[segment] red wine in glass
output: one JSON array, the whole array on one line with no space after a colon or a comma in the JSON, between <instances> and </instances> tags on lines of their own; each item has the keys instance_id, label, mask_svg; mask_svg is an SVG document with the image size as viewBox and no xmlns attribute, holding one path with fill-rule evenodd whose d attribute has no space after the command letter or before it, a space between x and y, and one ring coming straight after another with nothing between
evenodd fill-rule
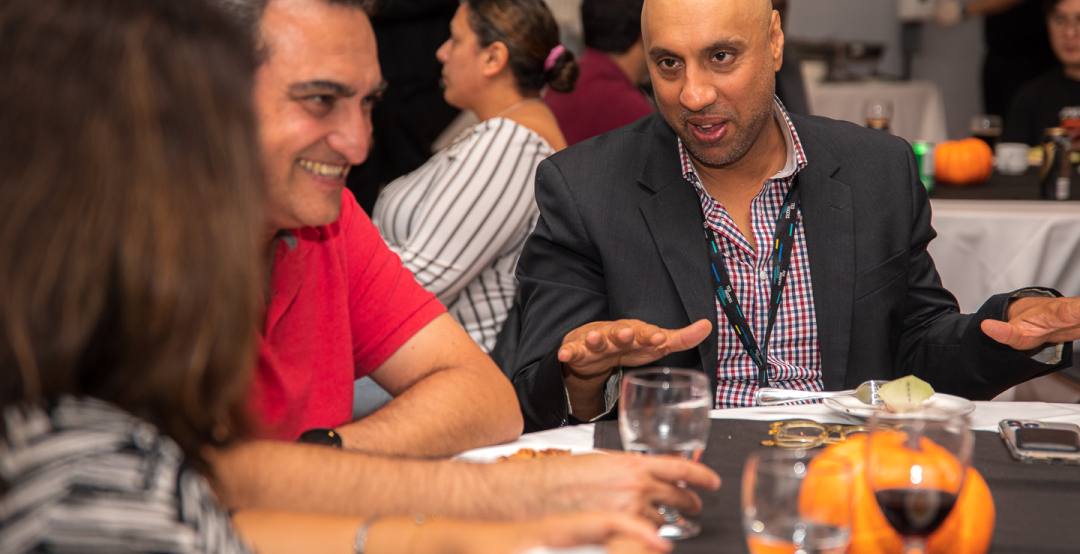
<instances>
[{"instance_id":1,"label":"red wine in glass","mask_svg":"<svg viewBox=\"0 0 1080 554\"><path fill-rule=\"evenodd\" d=\"M956 503L957 495L952 493L938 490L909 488L883 490L875 492L877 502L886 518L895 530L904 536L925 537L932 533L943 523Z\"/></svg>"}]
</instances>

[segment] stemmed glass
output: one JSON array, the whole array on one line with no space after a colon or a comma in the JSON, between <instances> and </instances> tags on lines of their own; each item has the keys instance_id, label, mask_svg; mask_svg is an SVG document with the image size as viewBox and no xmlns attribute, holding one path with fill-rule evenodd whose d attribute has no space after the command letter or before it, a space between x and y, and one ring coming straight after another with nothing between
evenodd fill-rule
<instances>
[{"instance_id":1,"label":"stemmed glass","mask_svg":"<svg viewBox=\"0 0 1080 554\"><path fill-rule=\"evenodd\" d=\"M882 414L874 416L867 444L866 473L867 482L889 524L903 537L906 554L925 551L926 539L945 521L963 488L973 449L974 437L967 417L930 409L925 409L911 414Z\"/></svg>"},{"instance_id":2,"label":"stemmed glass","mask_svg":"<svg viewBox=\"0 0 1080 554\"><path fill-rule=\"evenodd\" d=\"M744 468L742 486L743 524L749 548L752 554L843 554L850 543L853 512L852 500L856 476L853 467L843 459L822 456L814 458L813 451L776 449L752 453Z\"/></svg>"},{"instance_id":3,"label":"stemmed glass","mask_svg":"<svg viewBox=\"0 0 1080 554\"><path fill-rule=\"evenodd\" d=\"M627 373L622 380L619 413L620 432L624 450L644 452L649 455L670 455L697 461L706 445L710 424L708 412L712 405L710 387L704 372L693 370L662 367L635 370ZM660 506L659 511L665 522L658 531L659 536L676 540L697 536L701 530L700 525L685 518L674 507Z\"/></svg>"}]
</instances>

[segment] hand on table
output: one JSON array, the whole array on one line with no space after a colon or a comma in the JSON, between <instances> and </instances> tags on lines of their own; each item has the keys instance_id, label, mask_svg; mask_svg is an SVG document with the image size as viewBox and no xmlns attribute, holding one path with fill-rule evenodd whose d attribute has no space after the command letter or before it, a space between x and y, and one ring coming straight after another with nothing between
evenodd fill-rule
<instances>
[{"instance_id":1,"label":"hand on table","mask_svg":"<svg viewBox=\"0 0 1080 554\"><path fill-rule=\"evenodd\" d=\"M555 457L500 464L502 470L513 473L521 491L530 491L520 499L533 506L525 509L535 515L579 511L604 511L643 516L662 524L662 519L655 508L659 505L672 506L687 514L700 514L702 504L698 495L691 490L679 486L680 481L688 486L711 491L720 488L720 478L715 472L701 464L667 456L641 456L619 453Z\"/></svg>"},{"instance_id":2,"label":"hand on table","mask_svg":"<svg viewBox=\"0 0 1080 554\"><path fill-rule=\"evenodd\" d=\"M1035 350L1047 343L1069 342L1080 339L1080 298L1061 298L1027 297L1017 299L1009 306L1007 316L1009 321L985 320L980 324L982 329L990 338L1021 351Z\"/></svg>"}]
</instances>

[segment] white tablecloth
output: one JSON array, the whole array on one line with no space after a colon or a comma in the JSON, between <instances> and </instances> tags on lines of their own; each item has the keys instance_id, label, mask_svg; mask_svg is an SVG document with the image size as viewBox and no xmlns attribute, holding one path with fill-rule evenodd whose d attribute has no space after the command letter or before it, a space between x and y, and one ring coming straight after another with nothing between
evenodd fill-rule
<instances>
[{"instance_id":1,"label":"white tablecloth","mask_svg":"<svg viewBox=\"0 0 1080 554\"><path fill-rule=\"evenodd\" d=\"M893 102L894 114L891 124L891 132L912 142L921 140L938 143L947 139L944 103L940 89L932 81L913 81L837 83L822 82L814 83L808 81L806 91L810 110L812 114L855 123L861 125L866 125L866 103L872 99L887 99Z\"/></svg>"},{"instance_id":2,"label":"white tablecloth","mask_svg":"<svg viewBox=\"0 0 1080 554\"><path fill-rule=\"evenodd\" d=\"M930 243L929 250L935 261L944 286L956 296L963 312L975 312L990 295L1033 285L1052 287L1069 296L1080 296L1080 203L1069 202L1019 201L977 201L932 199L933 224L939 237Z\"/></svg>"}]
</instances>

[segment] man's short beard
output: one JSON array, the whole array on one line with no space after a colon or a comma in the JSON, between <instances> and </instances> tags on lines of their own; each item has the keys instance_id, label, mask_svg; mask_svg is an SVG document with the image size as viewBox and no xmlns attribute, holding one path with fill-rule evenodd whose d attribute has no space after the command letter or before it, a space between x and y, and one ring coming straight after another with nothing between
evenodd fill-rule
<instances>
[{"instance_id":1,"label":"man's short beard","mask_svg":"<svg viewBox=\"0 0 1080 554\"><path fill-rule=\"evenodd\" d=\"M761 135L762 131L772 118L774 101L770 101L764 104L746 120L746 126L739 130L732 128L736 133L729 137L730 142L727 147L719 152L709 152L700 145L687 127L686 120L693 114L686 112L680 115L681 125L676 128L676 132L682 140L690 155L699 162L709 166L724 166L740 160L744 157ZM733 121L729 120L729 126Z\"/></svg>"}]
</instances>

